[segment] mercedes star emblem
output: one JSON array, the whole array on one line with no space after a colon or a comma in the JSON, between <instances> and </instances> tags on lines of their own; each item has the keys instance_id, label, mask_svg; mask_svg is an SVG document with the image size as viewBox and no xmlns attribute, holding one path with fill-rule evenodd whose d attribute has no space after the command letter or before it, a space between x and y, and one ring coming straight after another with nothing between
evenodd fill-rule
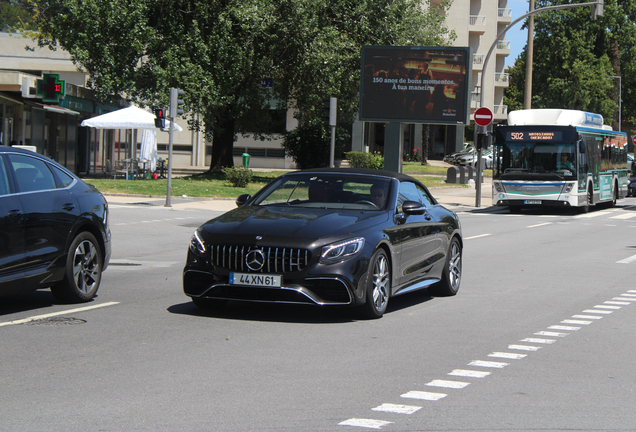
<instances>
[{"instance_id":1,"label":"mercedes star emblem","mask_svg":"<svg viewBox=\"0 0 636 432\"><path fill-rule=\"evenodd\" d=\"M265 261L265 257L262 251L258 249L250 250L246 255L245 260L246 258L246 264L249 269L253 271L258 271L262 269Z\"/></svg>"}]
</instances>

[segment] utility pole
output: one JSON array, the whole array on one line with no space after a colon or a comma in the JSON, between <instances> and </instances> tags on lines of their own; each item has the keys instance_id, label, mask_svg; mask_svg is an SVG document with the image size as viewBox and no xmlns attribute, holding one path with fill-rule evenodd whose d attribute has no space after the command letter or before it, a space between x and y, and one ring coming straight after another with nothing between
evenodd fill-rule
<instances>
[{"instance_id":1,"label":"utility pole","mask_svg":"<svg viewBox=\"0 0 636 432\"><path fill-rule=\"evenodd\" d=\"M533 47L534 25L534 15L529 15L528 28L527 49L526 66L525 83L524 94L524 103L523 105L524 109L531 109L532 87L533 58ZM529 0L529 12L534 11L534 0Z\"/></svg>"}]
</instances>

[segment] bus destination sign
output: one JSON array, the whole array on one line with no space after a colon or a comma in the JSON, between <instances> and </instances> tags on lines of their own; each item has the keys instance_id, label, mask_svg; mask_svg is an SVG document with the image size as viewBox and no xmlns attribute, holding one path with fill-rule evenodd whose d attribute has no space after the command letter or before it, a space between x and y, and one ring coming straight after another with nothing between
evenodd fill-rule
<instances>
[{"instance_id":1,"label":"bus destination sign","mask_svg":"<svg viewBox=\"0 0 636 432\"><path fill-rule=\"evenodd\" d=\"M562 141L562 131L507 131L506 136L507 141Z\"/></svg>"}]
</instances>

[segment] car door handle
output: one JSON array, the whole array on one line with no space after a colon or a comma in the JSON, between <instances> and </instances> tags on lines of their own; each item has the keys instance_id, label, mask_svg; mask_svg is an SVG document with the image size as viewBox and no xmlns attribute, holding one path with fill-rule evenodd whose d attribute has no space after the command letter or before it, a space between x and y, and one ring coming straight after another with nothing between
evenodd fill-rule
<instances>
[{"instance_id":1,"label":"car door handle","mask_svg":"<svg viewBox=\"0 0 636 432\"><path fill-rule=\"evenodd\" d=\"M68 211L72 211L75 207L75 205L71 203L67 203L67 204L62 205L62 209Z\"/></svg>"},{"instance_id":2,"label":"car door handle","mask_svg":"<svg viewBox=\"0 0 636 432\"><path fill-rule=\"evenodd\" d=\"M8 211L8 216L14 219L20 218L22 214L21 210L17 209L12 210Z\"/></svg>"},{"instance_id":3,"label":"car door handle","mask_svg":"<svg viewBox=\"0 0 636 432\"><path fill-rule=\"evenodd\" d=\"M433 218L431 216L427 211L426 213L425 211L424 216L427 221L429 221Z\"/></svg>"}]
</instances>

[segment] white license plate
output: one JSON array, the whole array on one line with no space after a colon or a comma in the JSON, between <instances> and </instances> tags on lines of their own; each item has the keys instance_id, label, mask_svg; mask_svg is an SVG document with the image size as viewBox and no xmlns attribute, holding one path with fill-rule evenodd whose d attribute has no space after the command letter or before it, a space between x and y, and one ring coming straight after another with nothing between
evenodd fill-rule
<instances>
[{"instance_id":1,"label":"white license plate","mask_svg":"<svg viewBox=\"0 0 636 432\"><path fill-rule=\"evenodd\" d=\"M525 199L524 204L531 204L529 205L538 204L542 204L542 201L540 200L526 200Z\"/></svg>"},{"instance_id":2,"label":"white license plate","mask_svg":"<svg viewBox=\"0 0 636 432\"><path fill-rule=\"evenodd\" d=\"M233 285L247 285L251 286L274 287L281 287L282 276L278 275L258 274L230 273L229 283Z\"/></svg>"}]
</instances>

